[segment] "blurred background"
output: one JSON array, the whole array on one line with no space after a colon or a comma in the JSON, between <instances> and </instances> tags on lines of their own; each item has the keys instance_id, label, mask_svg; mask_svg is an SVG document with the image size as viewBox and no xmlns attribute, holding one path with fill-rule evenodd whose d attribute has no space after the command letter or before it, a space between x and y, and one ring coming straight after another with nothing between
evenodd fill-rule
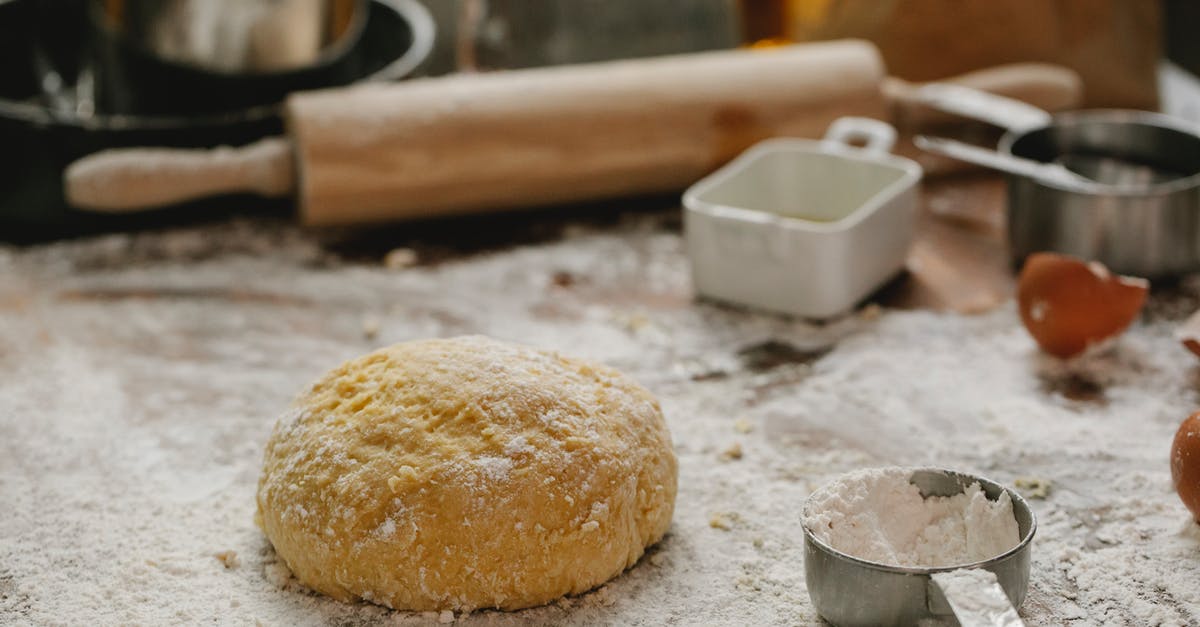
<instances>
[{"instance_id":1,"label":"blurred background","mask_svg":"<svg viewBox=\"0 0 1200 627\"><path fill-rule=\"evenodd\" d=\"M1083 107L1160 108L1162 72L1200 72L1200 45L1191 31L1200 21L1200 5L1190 0L694 0L624 2L611 0L0 0L0 240L29 241L164 223L243 210L287 212L287 203L253 198L189 203L150 215L114 216L77 211L63 198L62 172L71 162L102 149L127 146L205 147L244 144L283 131L278 104L289 92L375 81L394 81L464 72L479 72L846 38L864 38L878 46L891 76L923 82L1008 63L1038 61L1072 68L1083 80Z\"/></svg>"}]
</instances>

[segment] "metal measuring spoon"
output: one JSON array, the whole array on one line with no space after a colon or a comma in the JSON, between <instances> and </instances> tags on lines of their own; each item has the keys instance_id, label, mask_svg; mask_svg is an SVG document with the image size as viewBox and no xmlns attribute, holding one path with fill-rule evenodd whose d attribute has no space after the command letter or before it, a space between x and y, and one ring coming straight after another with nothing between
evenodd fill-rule
<instances>
[{"instance_id":1,"label":"metal measuring spoon","mask_svg":"<svg viewBox=\"0 0 1200 627\"><path fill-rule=\"evenodd\" d=\"M1096 183L1096 181L1066 167L1061 162L1046 163L1002 153L947 138L924 136L914 137L914 144L924 150L970 163L1016 175L1030 177L1041 181L1073 186Z\"/></svg>"}]
</instances>

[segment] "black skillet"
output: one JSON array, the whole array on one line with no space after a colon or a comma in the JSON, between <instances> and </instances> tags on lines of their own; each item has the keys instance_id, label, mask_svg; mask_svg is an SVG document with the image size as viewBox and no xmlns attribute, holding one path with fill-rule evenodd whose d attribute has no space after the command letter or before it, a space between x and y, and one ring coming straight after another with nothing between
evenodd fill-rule
<instances>
[{"instance_id":1,"label":"black skillet","mask_svg":"<svg viewBox=\"0 0 1200 627\"><path fill-rule=\"evenodd\" d=\"M210 218L223 207L227 213L247 209L288 211L284 204L248 197L211 199L138 215L103 215L72 210L63 199L61 174L66 165L83 156L107 148L133 146L206 147L244 144L283 130L276 104L290 91L345 84L376 74L417 47L428 48L414 43L414 31L426 26L382 0L370 0L361 36L335 61L292 76L276 76L252 89L244 77L219 77L166 72L136 51L96 36L92 0L0 0L0 241L25 242ZM123 68L121 73L96 73L97 94L112 93L123 82L135 81L137 88L123 91L145 93L148 84L167 93L184 94L189 106L175 115L163 114L165 100L153 98L124 103L97 97L95 114L82 116L55 106L43 83L58 78L73 84L82 58L105 59L103 66ZM251 100L230 101L231 93Z\"/></svg>"}]
</instances>

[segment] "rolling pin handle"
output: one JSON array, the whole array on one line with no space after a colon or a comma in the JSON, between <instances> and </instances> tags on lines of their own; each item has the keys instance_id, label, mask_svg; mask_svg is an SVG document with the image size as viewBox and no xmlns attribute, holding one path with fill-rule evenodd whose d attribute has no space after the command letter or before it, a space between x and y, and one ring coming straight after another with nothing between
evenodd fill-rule
<instances>
[{"instance_id":1,"label":"rolling pin handle","mask_svg":"<svg viewBox=\"0 0 1200 627\"><path fill-rule=\"evenodd\" d=\"M271 137L240 147L221 147L216 149L124 148L104 150L82 158L69 165L64 172L64 196L76 208L115 213L135 212L221 194L253 193L266 197L288 196L295 187L295 168L291 142L283 138Z\"/></svg>"}]
</instances>

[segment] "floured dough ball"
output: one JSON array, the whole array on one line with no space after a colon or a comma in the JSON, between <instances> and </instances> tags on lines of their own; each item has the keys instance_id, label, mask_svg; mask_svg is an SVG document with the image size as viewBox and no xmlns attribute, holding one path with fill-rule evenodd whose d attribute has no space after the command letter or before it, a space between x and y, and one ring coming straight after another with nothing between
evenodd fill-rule
<instances>
[{"instance_id":1,"label":"floured dough ball","mask_svg":"<svg viewBox=\"0 0 1200 627\"><path fill-rule=\"evenodd\" d=\"M593 588L633 565L668 529L676 495L677 463L659 405L650 393L619 372L603 366L478 336L402 343L353 360L325 375L298 399L292 411L278 422L268 443L258 493L258 523L300 582L345 602L360 598L399 609L428 610L529 607Z\"/></svg>"}]
</instances>

